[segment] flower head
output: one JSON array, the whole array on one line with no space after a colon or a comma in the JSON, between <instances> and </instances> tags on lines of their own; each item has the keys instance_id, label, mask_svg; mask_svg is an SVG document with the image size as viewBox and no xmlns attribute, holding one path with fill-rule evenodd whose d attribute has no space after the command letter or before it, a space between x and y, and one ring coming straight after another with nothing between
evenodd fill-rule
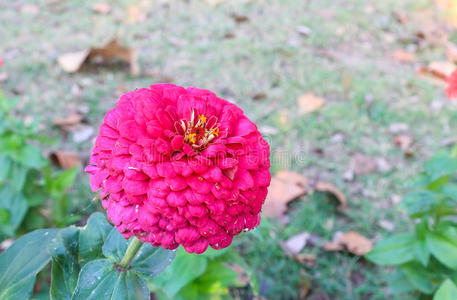
<instances>
[{"instance_id":1,"label":"flower head","mask_svg":"<svg viewBox=\"0 0 457 300\"><path fill-rule=\"evenodd\" d=\"M455 70L447 79L448 84L449 84L445 91L447 92L448 98L457 98L457 70Z\"/></svg>"},{"instance_id":2,"label":"flower head","mask_svg":"<svg viewBox=\"0 0 457 300\"><path fill-rule=\"evenodd\" d=\"M270 181L269 163L269 146L261 136L255 124L246 117L241 109L209 91L195 88L184 88L169 84L156 84L147 89L141 89L124 94L115 108L107 113L102 124L86 171L90 174L91 187L95 191L100 190L103 205L109 218L126 239L134 235L142 241L173 250L181 244L187 252L202 253L210 246L217 250L231 245L233 236L256 227L260 221L260 213Z\"/></svg>"}]
</instances>

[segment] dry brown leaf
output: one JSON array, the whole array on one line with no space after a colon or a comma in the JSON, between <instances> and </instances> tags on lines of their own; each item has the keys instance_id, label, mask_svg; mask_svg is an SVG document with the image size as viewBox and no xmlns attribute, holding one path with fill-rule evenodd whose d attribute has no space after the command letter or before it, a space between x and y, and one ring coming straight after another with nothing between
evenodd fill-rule
<instances>
[{"instance_id":1,"label":"dry brown leaf","mask_svg":"<svg viewBox=\"0 0 457 300\"><path fill-rule=\"evenodd\" d=\"M305 113L310 113L319 109L324 105L325 101L324 99L317 96L310 92L307 93L302 95L298 98L298 104L300 111L300 113L304 114Z\"/></svg>"},{"instance_id":2,"label":"dry brown leaf","mask_svg":"<svg viewBox=\"0 0 457 300\"><path fill-rule=\"evenodd\" d=\"M68 126L73 126L79 124L80 124L84 117L82 115L78 114L72 114L68 116L63 118L57 118L53 120L53 124L57 126L67 127Z\"/></svg>"},{"instance_id":3,"label":"dry brown leaf","mask_svg":"<svg viewBox=\"0 0 457 300\"><path fill-rule=\"evenodd\" d=\"M355 173L357 175L364 175L372 173L376 171L377 169L377 163L375 158L359 153L355 153L357 154L353 155L351 160L350 167Z\"/></svg>"},{"instance_id":4,"label":"dry brown leaf","mask_svg":"<svg viewBox=\"0 0 457 300\"><path fill-rule=\"evenodd\" d=\"M249 18L247 16L235 14L236 13L233 13L229 16L237 23L242 23L249 22Z\"/></svg>"},{"instance_id":5,"label":"dry brown leaf","mask_svg":"<svg viewBox=\"0 0 457 300\"><path fill-rule=\"evenodd\" d=\"M81 67L86 59L90 51L91 50L83 50L85 51L73 52L64 54L58 57L58 62L64 71L71 73L77 72Z\"/></svg>"},{"instance_id":6,"label":"dry brown leaf","mask_svg":"<svg viewBox=\"0 0 457 300\"><path fill-rule=\"evenodd\" d=\"M268 95L264 92L259 92L255 94L252 97L253 100L262 100L266 98L267 96Z\"/></svg>"},{"instance_id":7,"label":"dry brown leaf","mask_svg":"<svg viewBox=\"0 0 457 300\"><path fill-rule=\"evenodd\" d=\"M439 19L437 19L432 10L422 10L413 14L411 18L412 23L416 24L420 28L416 34L417 38L425 40L428 43L435 46L441 46L446 44L449 40L449 29L447 25Z\"/></svg>"},{"instance_id":8,"label":"dry brown leaf","mask_svg":"<svg viewBox=\"0 0 457 300\"><path fill-rule=\"evenodd\" d=\"M391 55L394 59L400 62L409 62L407 63L415 62L417 61L417 57L415 53L403 50L397 50L393 52L392 51Z\"/></svg>"},{"instance_id":9,"label":"dry brown leaf","mask_svg":"<svg viewBox=\"0 0 457 300\"><path fill-rule=\"evenodd\" d=\"M280 171L272 178L271 183L268 189L268 193L263 208L262 213L265 217L272 218L277 218L283 215L287 209L287 203L305 194L306 190L305 186L301 183L307 181L306 177L294 172L288 171Z\"/></svg>"},{"instance_id":10,"label":"dry brown leaf","mask_svg":"<svg viewBox=\"0 0 457 300\"><path fill-rule=\"evenodd\" d=\"M448 43L446 47L446 56L449 61L456 63L457 61L457 46L453 44L449 43Z\"/></svg>"},{"instance_id":11,"label":"dry brown leaf","mask_svg":"<svg viewBox=\"0 0 457 300\"><path fill-rule=\"evenodd\" d=\"M105 2L100 2L93 4L91 8L93 9L92 10L100 14L108 14L111 10L111 8L109 4Z\"/></svg>"},{"instance_id":12,"label":"dry brown leaf","mask_svg":"<svg viewBox=\"0 0 457 300\"><path fill-rule=\"evenodd\" d=\"M302 25L300 25L296 27L297 32L301 35L305 37L308 37L312 32L312 31L309 27Z\"/></svg>"},{"instance_id":13,"label":"dry brown leaf","mask_svg":"<svg viewBox=\"0 0 457 300\"><path fill-rule=\"evenodd\" d=\"M248 285L250 281L249 274L240 266L236 264L231 263L227 263L227 266L237 273L238 275L237 279L236 277L237 282L241 284L242 286L246 286Z\"/></svg>"},{"instance_id":14,"label":"dry brown leaf","mask_svg":"<svg viewBox=\"0 0 457 300\"><path fill-rule=\"evenodd\" d=\"M58 57L58 62L64 71L71 73L79 71L84 64L94 62L106 64L115 59L123 61L129 64L131 75L135 76L139 75L138 55L137 50L121 45L116 38L111 40L101 48L93 47L88 50L64 54Z\"/></svg>"},{"instance_id":15,"label":"dry brown leaf","mask_svg":"<svg viewBox=\"0 0 457 300\"><path fill-rule=\"evenodd\" d=\"M135 5L134 6L130 6L128 10L128 15L127 22L131 24L140 23L144 22L146 20L147 14L146 16L146 11L143 7Z\"/></svg>"},{"instance_id":16,"label":"dry brown leaf","mask_svg":"<svg viewBox=\"0 0 457 300\"><path fill-rule=\"evenodd\" d=\"M311 235L307 232L303 232L305 233L298 234L291 237L286 241L284 243L284 247L286 251L287 252L291 254L298 254L306 245L307 241L310 236Z\"/></svg>"},{"instance_id":17,"label":"dry brown leaf","mask_svg":"<svg viewBox=\"0 0 457 300\"><path fill-rule=\"evenodd\" d=\"M224 2L226 0L205 0L206 3L211 6L215 6L220 4Z\"/></svg>"},{"instance_id":18,"label":"dry brown leaf","mask_svg":"<svg viewBox=\"0 0 457 300\"><path fill-rule=\"evenodd\" d=\"M309 279L307 278L303 278L301 284L300 282L299 299L305 299L309 293L311 289L311 283Z\"/></svg>"},{"instance_id":19,"label":"dry brown leaf","mask_svg":"<svg viewBox=\"0 0 457 300\"><path fill-rule=\"evenodd\" d=\"M373 243L365 237L358 233L354 231L350 231L340 234L336 234L333 241L325 243L323 247L325 251L341 251L345 249L351 253L357 255L361 256L371 251L372 247L373 247Z\"/></svg>"},{"instance_id":20,"label":"dry brown leaf","mask_svg":"<svg viewBox=\"0 0 457 300\"><path fill-rule=\"evenodd\" d=\"M408 134L398 134L400 135L396 135L393 139L394 144L404 151L409 151L414 141L412 136Z\"/></svg>"},{"instance_id":21,"label":"dry brown leaf","mask_svg":"<svg viewBox=\"0 0 457 300\"><path fill-rule=\"evenodd\" d=\"M50 159L52 163L65 169L66 169L72 168L79 165L81 161L80 160L79 156L75 153L66 151L55 151L50 154Z\"/></svg>"},{"instance_id":22,"label":"dry brown leaf","mask_svg":"<svg viewBox=\"0 0 457 300\"><path fill-rule=\"evenodd\" d=\"M303 253L305 254L298 254L294 255L294 259L295 259L299 262L309 267L314 267L317 265L316 262L316 258L317 258L315 254L307 253Z\"/></svg>"},{"instance_id":23,"label":"dry brown leaf","mask_svg":"<svg viewBox=\"0 0 457 300\"><path fill-rule=\"evenodd\" d=\"M341 235L340 239L340 243L344 245L348 251L356 255L362 256L370 252L373 247L373 243L365 237L358 233L354 231L350 231Z\"/></svg>"},{"instance_id":24,"label":"dry brown leaf","mask_svg":"<svg viewBox=\"0 0 457 300\"><path fill-rule=\"evenodd\" d=\"M343 244L342 246L339 242L328 242L323 245L323 249L326 251L332 252L335 251L340 251L344 250Z\"/></svg>"},{"instance_id":25,"label":"dry brown leaf","mask_svg":"<svg viewBox=\"0 0 457 300\"><path fill-rule=\"evenodd\" d=\"M452 62L446 61L436 61L430 63L427 68L430 73L434 76L443 79L445 79L452 74L456 67Z\"/></svg>"},{"instance_id":26,"label":"dry brown leaf","mask_svg":"<svg viewBox=\"0 0 457 300\"><path fill-rule=\"evenodd\" d=\"M5 82L9 77L8 73L2 72L0 74L0 83Z\"/></svg>"},{"instance_id":27,"label":"dry brown leaf","mask_svg":"<svg viewBox=\"0 0 457 300\"><path fill-rule=\"evenodd\" d=\"M336 187L333 184L325 182L317 182L315 186L315 188L317 191L329 193L335 196L335 197L339 202L343 210L347 209L347 200L344 194Z\"/></svg>"}]
</instances>

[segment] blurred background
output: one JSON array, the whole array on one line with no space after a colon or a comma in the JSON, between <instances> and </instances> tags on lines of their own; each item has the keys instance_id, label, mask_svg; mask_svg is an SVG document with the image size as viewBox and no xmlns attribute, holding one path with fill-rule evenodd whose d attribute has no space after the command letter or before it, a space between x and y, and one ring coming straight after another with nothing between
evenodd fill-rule
<instances>
[{"instance_id":1,"label":"blurred background","mask_svg":"<svg viewBox=\"0 0 457 300\"><path fill-rule=\"evenodd\" d=\"M264 217L258 230L239 235L223 258L210 254L200 257L189 255L176 270L191 270L188 276L175 276L178 285L171 288L159 280L149 283L159 299L385 299L391 297L389 289L392 270L375 266L363 259L364 249L390 232L406 230L411 225L403 212L396 206L407 189L404 183L420 170L424 161L440 149L450 148L456 141L457 105L444 97L445 78L454 70L457 59L457 0L199 0L177 1L158 0L108 1L44 0L40 1L0 0L0 87L13 104L2 107L28 128L34 127L27 137L37 134L47 139L33 142L45 158L57 166L46 166L43 175L45 200L28 201L15 213L13 201L0 200L0 219L3 223L2 244L5 249L11 237L38 227L85 223L88 215L101 207L88 186L88 177L83 172L102 118L124 92L162 81L208 89L240 106L268 140L272 149L272 172L276 174L264 210ZM31 162L24 178L47 164ZM342 248L339 238L354 233ZM35 287L37 298L47 284ZM56 210L48 198L62 206L60 212ZM62 178L58 186L52 186L53 178ZM401 299L415 299L414 295L406 293ZM0 143L2 151L10 146Z\"/></svg>"}]
</instances>

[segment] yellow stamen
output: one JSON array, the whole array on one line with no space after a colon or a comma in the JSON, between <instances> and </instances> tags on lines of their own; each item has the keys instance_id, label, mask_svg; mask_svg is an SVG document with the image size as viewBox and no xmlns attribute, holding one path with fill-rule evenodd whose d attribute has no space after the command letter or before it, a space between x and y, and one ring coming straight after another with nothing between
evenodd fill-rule
<instances>
[{"instance_id":1,"label":"yellow stamen","mask_svg":"<svg viewBox=\"0 0 457 300\"><path fill-rule=\"evenodd\" d=\"M203 123L205 123L207 119L205 115L200 115L199 118Z\"/></svg>"},{"instance_id":2,"label":"yellow stamen","mask_svg":"<svg viewBox=\"0 0 457 300\"><path fill-rule=\"evenodd\" d=\"M211 133L215 136L218 137L219 133L219 128L217 127L218 128L211 129Z\"/></svg>"},{"instance_id":3,"label":"yellow stamen","mask_svg":"<svg viewBox=\"0 0 457 300\"><path fill-rule=\"evenodd\" d=\"M196 139L195 138L196 134L194 133L190 133L192 134L188 134L188 138L191 143L196 143Z\"/></svg>"}]
</instances>

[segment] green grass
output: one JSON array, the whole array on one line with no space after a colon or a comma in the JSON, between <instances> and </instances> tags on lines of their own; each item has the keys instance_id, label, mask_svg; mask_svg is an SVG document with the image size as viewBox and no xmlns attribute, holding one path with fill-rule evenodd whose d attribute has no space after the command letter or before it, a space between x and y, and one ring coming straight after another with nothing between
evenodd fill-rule
<instances>
[{"instance_id":1,"label":"green grass","mask_svg":"<svg viewBox=\"0 0 457 300\"><path fill-rule=\"evenodd\" d=\"M131 90L160 81L164 76L171 77L176 84L210 89L236 103L261 127L275 127L278 132L269 136L272 148L272 170L291 169L312 177L317 176L338 186L348 196L349 210L345 215L335 213L334 204L322 195L315 195L292 205L289 211L291 222L284 227L274 221L261 223L256 244L249 233L236 238L236 245L257 272L262 294L269 299L293 299L298 297L300 283L310 279L313 294L322 293L330 299L385 299L387 294L386 283L391 271L374 267L360 258L344 253L326 253L319 247L308 247L303 251L317 254L317 266L312 268L301 265L284 254L278 243L294 234L306 231L329 240L335 231L355 230L375 240L388 233L378 225L380 220L392 221L399 231L406 230L408 222L393 204L392 195L404 195L406 189L404 183L416 173L425 159L442 147L442 141L455 136L457 114L456 105L446 101L443 90L417 77L414 66L397 63L389 56L389 52L409 46L402 41L387 42L386 35L413 36L418 24L398 24L391 13L401 11L414 12L430 6L426 0L347 1L339 0L303 1L289 0L242 1L228 0L215 8L202 1L109 1L113 11L107 15L96 14L90 9L91 1L41 1L35 1L41 10L36 16L20 13L20 8L26 1L0 4L1 36L0 55L5 62L0 70L9 73L9 79L2 84L6 94L20 99L20 114L33 119L40 118L45 135L59 137L59 131L50 125L54 117L67 115L82 105L90 107L88 120L94 128L99 125L105 112L113 107L121 90ZM142 71L155 71L155 76L130 77L127 70L104 68L86 73L66 74L57 65L56 59L60 54L103 44L114 35L139 51ZM386 159L392 166L392 171L359 176L352 182L344 182L343 174L349 166L351 155L358 152ZM407 123L414 140L414 157L408 159L392 142L393 135L388 129L392 123ZM75 213L87 214L98 206L92 202L86 175L79 178L73 204ZM296 98L308 90L328 100L322 109L309 115L298 115ZM146 21L134 24L126 23L129 5L140 5L145 2ZM56 148L76 149L86 158L90 155L91 141L76 145L69 139L60 141ZM444 59L443 48L425 48L418 53L425 63L433 59ZM238 24L230 17L231 13L249 16L249 22ZM311 28L310 37L303 37L295 30L299 24ZM363 281L354 283L349 279L354 272L362 273ZM442 109L435 111L430 108L433 101L443 101ZM80 97L71 94L73 84L82 88ZM254 101L252 96L260 92L267 94L265 99ZM345 138L340 142L333 142L330 137L341 133ZM233 33L235 38L224 39L225 33ZM316 154L315 148L324 149L324 154ZM350 84L344 86L345 78L350 78ZM281 115L288 117L286 123L281 121ZM285 153L289 154L286 160L279 159Z\"/></svg>"}]
</instances>

